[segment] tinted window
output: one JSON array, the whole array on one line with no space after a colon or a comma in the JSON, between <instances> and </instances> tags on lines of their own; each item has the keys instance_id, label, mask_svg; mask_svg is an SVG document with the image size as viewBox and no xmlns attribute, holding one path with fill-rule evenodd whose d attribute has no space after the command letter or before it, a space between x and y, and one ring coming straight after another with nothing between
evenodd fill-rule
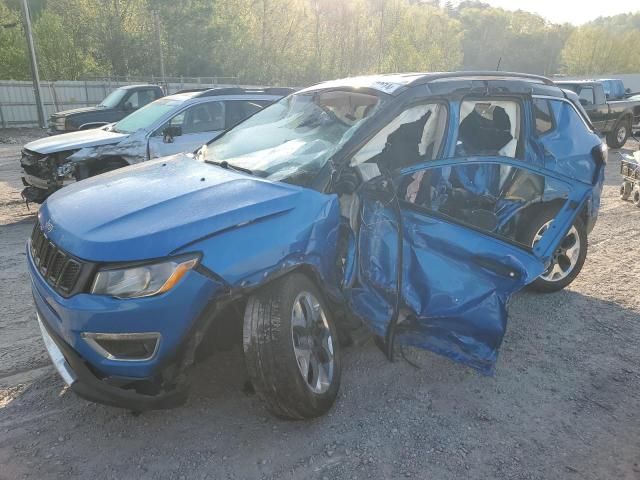
<instances>
[{"instance_id":1,"label":"tinted window","mask_svg":"<svg viewBox=\"0 0 640 480\"><path fill-rule=\"evenodd\" d=\"M533 103L535 116L535 120L536 132L540 135L545 133L549 131L553 128L553 123L551 109L548 101L543 99L534 99Z\"/></svg>"},{"instance_id":2,"label":"tinted window","mask_svg":"<svg viewBox=\"0 0 640 480\"><path fill-rule=\"evenodd\" d=\"M570 191L566 184L520 168L488 162L471 162L463 165L429 168L403 176L396 183L398 187L398 197L405 206L413 206L430 213L449 218L457 223L461 223L513 242L523 242L518 227L520 220L526 218L524 212L530 208L539 208L551 200L564 199Z\"/></svg>"},{"instance_id":3,"label":"tinted window","mask_svg":"<svg viewBox=\"0 0 640 480\"><path fill-rule=\"evenodd\" d=\"M114 108L118 106L125 95L126 95L127 91L123 89L117 89L109 94L99 105L107 108Z\"/></svg>"},{"instance_id":4,"label":"tinted window","mask_svg":"<svg viewBox=\"0 0 640 480\"><path fill-rule=\"evenodd\" d=\"M582 87L578 93L580 100L580 102L584 105L593 105L594 103L594 95L593 88L591 87Z\"/></svg>"},{"instance_id":5,"label":"tinted window","mask_svg":"<svg viewBox=\"0 0 640 480\"><path fill-rule=\"evenodd\" d=\"M235 100L226 102L227 121L226 128L231 128L273 102L262 100Z\"/></svg>"},{"instance_id":6,"label":"tinted window","mask_svg":"<svg viewBox=\"0 0 640 480\"><path fill-rule=\"evenodd\" d=\"M184 119L182 125L182 133L185 134L206 132L224 130L225 120L225 106L223 102L218 101L195 105L187 109L184 113ZM174 125L173 120L171 125Z\"/></svg>"}]
</instances>

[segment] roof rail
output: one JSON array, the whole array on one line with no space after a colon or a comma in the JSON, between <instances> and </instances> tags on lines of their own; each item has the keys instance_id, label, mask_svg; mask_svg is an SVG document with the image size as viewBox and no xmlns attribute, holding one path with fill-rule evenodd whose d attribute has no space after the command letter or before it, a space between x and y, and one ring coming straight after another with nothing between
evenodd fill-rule
<instances>
[{"instance_id":1,"label":"roof rail","mask_svg":"<svg viewBox=\"0 0 640 480\"><path fill-rule=\"evenodd\" d=\"M174 94L182 94L187 93L200 92L205 91L210 89L208 88L191 88L187 89L183 89L175 92Z\"/></svg>"},{"instance_id":2,"label":"roof rail","mask_svg":"<svg viewBox=\"0 0 640 480\"><path fill-rule=\"evenodd\" d=\"M249 88L246 89L238 87L220 87L222 88L196 89L190 91L201 91L194 97L204 97L226 95L259 94L286 96L295 91L295 89L286 87ZM186 91L182 91L183 94Z\"/></svg>"},{"instance_id":3,"label":"roof rail","mask_svg":"<svg viewBox=\"0 0 640 480\"><path fill-rule=\"evenodd\" d=\"M226 95L236 95L243 94L247 91L245 89L238 87L222 87L220 88L212 88L206 89L200 93L194 96L197 97L204 97Z\"/></svg>"},{"instance_id":4,"label":"roof rail","mask_svg":"<svg viewBox=\"0 0 640 480\"><path fill-rule=\"evenodd\" d=\"M447 72L428 75L411 83L414 84L430 83L438 80L459 78L460 79L472 77L490 77L499 78L518 79L536 81L551 86L555 85L553 81L546 77L538 75L524 73L495 71L461 71L459 72Z\"/></svg>"}]
</instances>

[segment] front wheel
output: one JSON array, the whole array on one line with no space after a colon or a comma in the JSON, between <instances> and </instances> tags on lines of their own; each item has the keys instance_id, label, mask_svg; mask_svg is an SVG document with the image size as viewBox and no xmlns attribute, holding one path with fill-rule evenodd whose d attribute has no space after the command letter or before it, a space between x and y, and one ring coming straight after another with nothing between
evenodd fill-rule
<instances>
[{"instance_id":1,"label":"front wheel","mask_svg":"<svg viewBox=\"0 0 640 480\"><path fill-rule=\"evenodd\" d=\"M289 419L304 419L318 417L327 412L335 401L339 389L341 372L340 352L335 325L319 290L307 276L299 273L293 273L265 287L249 298L244 316L243 345L246 367L255 391L274 415Z\"/></svg>"},{"instance_id":2,"label":"front wheel","mask_svg":"<svg viewBox=\"0 0 640 480\"><path fill-rule=\"evenodd\" d=\"M547 270L529 286L534 290L546 293L559 291L566 287L576 278L583 266L586 259L588 244L586 228L582 219L578 217L554 253L550 264ZM554 217L548 212L542 212L529 222L521 237L523 243L533 246L537 243L552 223Z\"/></svg>"}]
</instances>

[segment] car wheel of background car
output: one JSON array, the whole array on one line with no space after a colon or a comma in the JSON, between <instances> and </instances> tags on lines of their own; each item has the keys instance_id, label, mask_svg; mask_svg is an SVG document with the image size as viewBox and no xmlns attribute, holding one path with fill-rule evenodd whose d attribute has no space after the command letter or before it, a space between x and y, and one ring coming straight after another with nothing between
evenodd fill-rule
<instances>
[{"instance_id":1,"label":"car wheel of background car","mask_svg":"<svg viewBox=\"0 0 640 480\"><path fill-rule=\"evenodd\" d=\"M625 181L621 184L620 191L620 199L624 200L628 200L631 194L632 190L632 184L629 182Z\"/></svg>"},{"instance_id":2,"label":"car wheel of background car","mask_svg":"<svg viewBox=\"0 0 640 480\"><path fill-rule=\"evenodd\" d=\"M622 148L626 142L629 136L631 128L629 119L621 119L611 132L607 136L607 145L612 148L617 149Z\"/></svg>"},{"instance_id":3,"label":"car wheel of background car","mask_svg":"<svg viewBox=\"0 0 640 480\"><path fill-rule=\"evenodd\" d=\"M274 415L289 419L304 419L317 417L326 413L335 401L339 388L341 372L340 351L335 325L319 290L308 277L300 273L293 273L268 285L249 298L244 315L243 344L246 367L255 391Z\"/></svg>"},{"instance_id":4,"label":"car wheel of background car","mask_svg":"<svg viewBox=\"0 0 640 480\"><path fill-rule=\"evenodd\" d=\"M586 228L582 219L577 217L573 225L552 257L552 261L548 269L529 286L534 290L545 293L558 291L566 287L576 278L583 266L586 258L588 245ZM522 243L533 246L537 243L552 222L555 212L547 209L539 212L527 221L522 231L518 237Z\"/></svg>"},{"instance_id":5,"label":"car wheel of background car","mask_svg":"<svg viewBox=\"0 0 640 480\"><path fill-rule=\"evenodd\" d=\"M640 189L637 187L633 189L632 196L632 200L634 204L636 207L640 207Z\"/></svg>"}]
</instances>

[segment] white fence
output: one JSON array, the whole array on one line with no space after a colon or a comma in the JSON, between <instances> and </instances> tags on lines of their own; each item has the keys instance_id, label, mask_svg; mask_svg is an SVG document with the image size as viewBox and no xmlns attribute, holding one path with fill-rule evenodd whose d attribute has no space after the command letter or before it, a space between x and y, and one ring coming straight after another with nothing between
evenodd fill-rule
<instances>
[{"instance_id":1,"label":"white fence","mask_svg":"<svg viewBox=\"0 0 640 480\"><path fill-rule=\"evenodd\" d=\"M69 109L96 105L112 91L120 86L139 83L161 83L157 80L153 82L148 79L140 81L107 78L98 80L41 82L41 91L45 114L45 120L50 115L58 111ZM26 81L0 80L0 128L38 126L38 118L34 91L32 82ZM202 77L200 78L171 78L164 86L166 92L170 94L183 89L193 88L227 86L237 86L237 79L230 77Z\"/></svg>"}]
</instances>

